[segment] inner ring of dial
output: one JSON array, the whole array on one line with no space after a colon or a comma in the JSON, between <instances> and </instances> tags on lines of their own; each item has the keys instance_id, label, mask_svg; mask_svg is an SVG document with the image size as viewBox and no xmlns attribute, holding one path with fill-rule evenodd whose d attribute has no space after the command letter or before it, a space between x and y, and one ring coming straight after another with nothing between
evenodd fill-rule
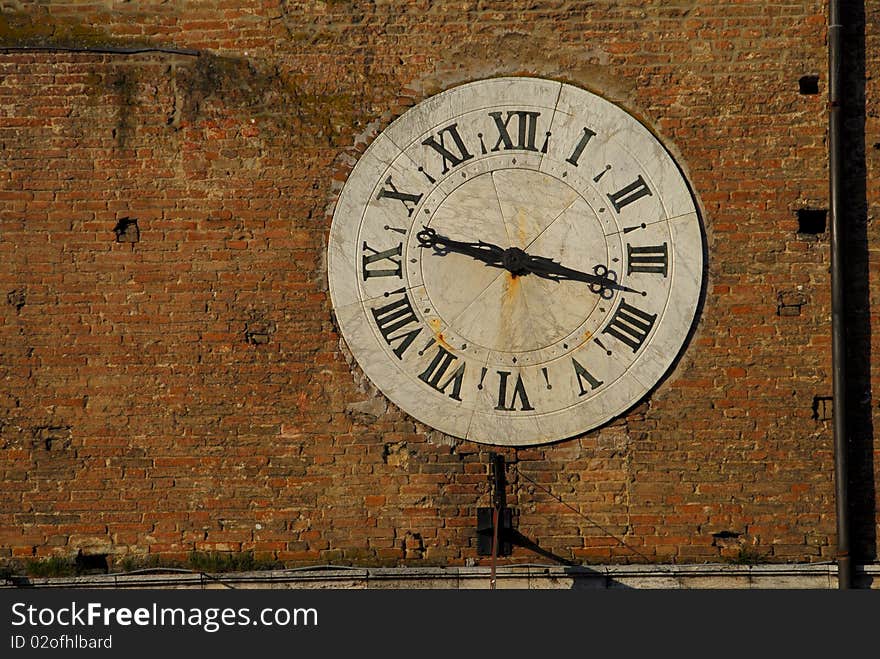
<instances>
[{"instance_id":1,"label":"inner ring of dial","mask_svg":"<svg viewBox=\"0 0 880 659\"><path fill-rule=\"evenodd\" d=\"M487 242L513 255L519 249L529 255L550 258L566 267L590 273L597 264L607 264L608 250L600 223L591 207L575 189L559 179L543 172L524 168L503 168L477 175L458 186L433 209L426 225L448 239L465 242ZM436 254L429 247L420 253L421 269L426 293L435 311L454 332L471 345L502 353L523 353L547 348L561 341L582 326L596 307L599 299L584 282L551 280L532 273L516 274L501 264L489 265L467 255L458 253Z\"/></svg>"}]
</instances>

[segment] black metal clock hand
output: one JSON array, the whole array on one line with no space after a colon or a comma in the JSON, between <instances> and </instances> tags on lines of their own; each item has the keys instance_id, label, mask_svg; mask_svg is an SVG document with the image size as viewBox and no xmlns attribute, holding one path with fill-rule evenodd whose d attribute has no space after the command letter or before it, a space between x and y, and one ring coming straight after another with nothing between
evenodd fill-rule
<instances>
[{"instance_id":1,"label":"black metal clock hand","mask_svg":"<svg viewBox=\"0 0 880 659\"><path fill-rule=\"evenodd\" d=\"M443 256L449 253L458 253L470 256L490 266L506 269L514 275L524 275L529 273L528 263L531 258L524 250L514 247L505 249L494 244L483 241L471 242L457 241L439 234L433 229L423 226L423 230L417 233L417 239L423 248L433 248L435 254Z\"/></svg>"},{"instance_id":2,"label":"black metal clock hand","mask_svg":"<svg viewBox=\"0 0 880 659\"><path fill-rule=\"evenodd\" d=\"M458 253L466 255L483 262L490 266L504 267L502 261L505 250L499 246L482 241L474 242L457 241L438 234L434 229L425 227L416 234L419 244L424 248L433 248L435 253L442 256L451 253Z\"/></svg>"},{"instance_id":3,"label":"black metal clock hand","mask_svg":"<svg viewBox=\"0 0 880 659\"><path fill-rule=\"evenodd\" d=\"M627 292L641 292L618 283L613 272L601 264L594 266L592 274L568 268L547 257L533 256L518 247L503 248L484 241L471 242L457 241L439 234L432 228L424 227L417 235L418 243L424 248L432 248L435 254L443 256L449 253L458 253L466 255L483 262L489 266L503 268L515 275L520 276L531 274L556 281L568 280L588 283L591 291L607 298L613 295L613 290L621 290Z\"/></svg>"},{"instance_id":4,"label":"black metal clock hand","mask_svg":"<svg viewBox=\"0 0 880 659\"><path fill-rule=\"evenodd\" d=\"M600 263L594 266L592 274L569 268L548 258L531 256L526 266L528 271L540 277L558 281L566 280L579 281L589 284L592 292L602 294L606 291L620 290L626 292L640 293L642 292L620 284L616 279L616 274Z\"/></svg>"}]
</instances>

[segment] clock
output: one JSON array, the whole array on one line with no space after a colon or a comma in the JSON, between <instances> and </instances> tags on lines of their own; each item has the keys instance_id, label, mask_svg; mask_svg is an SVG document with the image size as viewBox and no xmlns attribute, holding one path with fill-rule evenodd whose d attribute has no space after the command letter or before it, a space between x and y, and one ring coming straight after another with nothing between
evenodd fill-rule
<instances>
[{"instance_id":1,"label":"clock","mask_svg":"<svg viewBox=\"0 0 880 659\"><path fill-rule=\"evenodd\" d=\"M574 436L609 422L643 399L670 369L687 340L697 312L704 276L703 232L697 206L686 179L664 146L643 124L620 107L589 91L555 81L525 77L483 79L450 89L413 106L378 135L361 156L343 186L333 214L328 245L328 275L332 306L343 338L362 371L391 402L422 423L453 436L487 444L517 446L542 444Z\"/></svg>"}]
</instances>

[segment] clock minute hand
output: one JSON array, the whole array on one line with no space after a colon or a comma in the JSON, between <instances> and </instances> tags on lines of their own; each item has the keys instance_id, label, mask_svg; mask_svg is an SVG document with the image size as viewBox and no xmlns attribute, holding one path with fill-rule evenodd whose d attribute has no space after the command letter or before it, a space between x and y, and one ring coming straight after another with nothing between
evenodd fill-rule
<instances>
[{"instance_id":1,"label":"clock minute hand","mask_svg":"<svg viewBox=\"0 0 880 659\"><path fill-rule=\"evenodd\" d=\"M449 253L457 253L469 256L490 266L503 267L502 262L504 249L496 245L482 241L474 242L457 241L439 234L432 228L425 227L417 233L417 238L421 247L433 249L435 254L443 256Z\"/></svg>"}]
</instances>

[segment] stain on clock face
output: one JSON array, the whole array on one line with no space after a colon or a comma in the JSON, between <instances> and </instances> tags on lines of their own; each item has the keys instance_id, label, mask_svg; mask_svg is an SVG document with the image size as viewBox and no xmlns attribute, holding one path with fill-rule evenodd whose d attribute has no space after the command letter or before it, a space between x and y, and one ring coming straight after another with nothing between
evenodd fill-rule
<instances>
[{"instance_id":1,"label":"stain on clock face","mask_svg":"<svg viewBox=\"0 0 880 659\"><path fill-rule=\"evenodd\" d=\"M415 106L380 134L363 155L343 188L331 225L328 265L331 296L342 334L365 373L390 400L420 421L454 436L490 444L529 445L565 439L604 424L642 399L670 367L685 342L696 312L703 276L702 230L695 203L681 172L656 138L627 112L590 92L556 82L531 78L499 78L459 86Z\"/></svg>"}]
</instances>

